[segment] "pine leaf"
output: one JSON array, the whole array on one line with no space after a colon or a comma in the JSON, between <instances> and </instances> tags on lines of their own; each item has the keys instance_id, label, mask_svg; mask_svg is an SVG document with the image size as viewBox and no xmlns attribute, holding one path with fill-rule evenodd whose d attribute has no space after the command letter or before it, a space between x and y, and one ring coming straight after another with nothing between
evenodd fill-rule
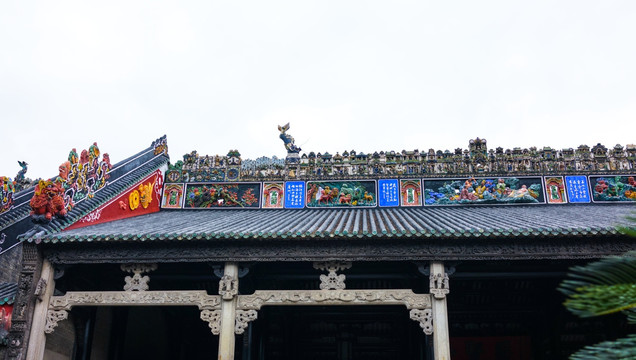
<instances>
[{"instance_id":1,"label":"pine leaf","mask_svg":"<svg viewBox=\"0 0 636 360\"><path fill-rule=\"evenodd\" d=\"M573 360L605 359L627 360L630 359L636 359L636 335L630 335L626 338L619 339L612 341L607 341L586 347L571 355L569 359Z\"/></svg>"}]
</instances>

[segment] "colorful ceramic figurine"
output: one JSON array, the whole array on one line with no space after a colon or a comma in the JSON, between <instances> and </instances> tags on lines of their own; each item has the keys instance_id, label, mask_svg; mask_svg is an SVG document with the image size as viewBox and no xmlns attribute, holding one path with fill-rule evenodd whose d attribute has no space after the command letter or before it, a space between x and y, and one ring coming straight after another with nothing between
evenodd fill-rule
<instances>
[{"instance_id":1,"label":"colorful ceramic figurine","mask_svg":"<svg viewBox=\"0 0 636 360\"><path fill-rule=\"evenodd\" d=\"M286 149L289 153L298 153L302 150L293 143L295 142L294 138L290 135L285 132L290 129L290 125L288 122L286 125L282 126L278 126L278 130L281 132L280 137L283 141Z\"/></svg>"},{"instance_id":2,"label":"colorful ceramic figurine","mask_svg":"<svg viewBox=\"0 0 636 360\"><path fill-rule=\"evenodd\" d=\"M30 204L32 210L31 214L34 220L39 221L43 220L48 221L52 220L53 216L64 217L67 213L63 197L64 191L61 181L40 180L36 187L33 198L31 199Z\"/></svg>"}]
</instances>

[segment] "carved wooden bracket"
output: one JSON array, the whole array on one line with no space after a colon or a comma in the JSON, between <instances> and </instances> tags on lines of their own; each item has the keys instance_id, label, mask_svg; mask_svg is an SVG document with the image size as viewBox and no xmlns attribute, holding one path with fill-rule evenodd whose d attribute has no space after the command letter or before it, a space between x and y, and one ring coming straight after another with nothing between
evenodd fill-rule
<instances>
[{"instance_id":1,"label":"carved wooden bracket","mask_svg":"<svg viewBox=\"0 0 636 360\"><path fill-rule=\"evenodd\" d=\"M45 292L46 292L47 282L44 278L40 278L37 284L34 294L39 301L42 301L42 298Z\"/></svg>"},{"instance_id":2,"label":"carved wooden bracket","mask_svg":"<svg viewBox=\"0 0 636 360\"><path fill-rule=\"evenodd\" d=\"M211 329L212 334L216 335L220 335L221 325L221 310L206 310L201 310L201 314L200 316L202 320L208 322Z\"/></svg>"},{"instance_id":3,"label":"carved wooden bracket","mask_svg":"<svg viewBox=\"0 0 636 360\"><path fill-rule=\"evenodd\" d=\"M124 291L147 291L149 287L148 283L150 279L149 276L142 276L141 274L156 270L157 268L157 264L121 264L121 270L135 274L132 277L128 276L125 277Z\"/></svg>"},{"instance_id":4,"label":"carved wooden bracket","mask_svg":"<svg viewBox=\"0 0 636 360\"><path fill-rule=\"evenodd\" d=\"M236 310L235 334L243 334L248 325L248 323L257 319L257 310Z\"/></svg>"},{"instance_id":5,"label":"carved wooden bracket","mask_svg":"<svg viewBox=\"0 0 636 360\"><path fill-rule=\"evenodd\" d=\"M320 275L321 284L320 285L320 289L325 290L342 290L346 288L345 281L346 278L344 274L337 275L335 272L351 268L352 264L351 262L331 261L327 261L325 262L314 262L313 265L314 268L319 270L328 271L328 275Z\"/></svg>"},{"instance_id":6,"label":"carved wooden bracket","mask_svg":"<svg viewBox=\"0 0 636 360\"><path fill-rule=\"evenodd\" d=\"M52 333L57 326L59 321L67 319L69 313L65 310L53 310L49 309L47 313L46 321L44 331L47 335L48 334Z\"/></svg>"},{"instance_id":7,"label":"carved wooden bracket","mask_svg":"<svg viewBox=\"0 0 636 360\"><path fill-rule=\"evenodd\" d=\"M224 300L230 300L234 298L238 293L238 280L234 279L231 275L224 275L221 279L219 283L219 293Z\"/></svg>"},{"instance_id":8,"label":"carved wooden bracket","mask_svg":"<svg viewBox=\"0 0 636 360\"><path fill-rule=\"evenodd\" d=\"M409 314L411 319L419 322L420 326L423 330L426 335L433 335L433 328L432 309L412 309Z\"/></svg>"}]
</instances>

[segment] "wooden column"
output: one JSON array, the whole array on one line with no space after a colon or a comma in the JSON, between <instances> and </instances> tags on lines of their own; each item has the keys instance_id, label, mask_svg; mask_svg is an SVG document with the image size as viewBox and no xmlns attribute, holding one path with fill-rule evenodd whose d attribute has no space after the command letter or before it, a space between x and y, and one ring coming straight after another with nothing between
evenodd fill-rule
<instances>
[{"instance_id":1,"label":"wooden column","mask_svg":"<svg viewBox=\"0 0 636 360\"><path fill-rule=\"evenodd\" d=\"M431 295L432 302L433 320L433 334L434 356L435 360L450 360L449 330L448 325L448 314L446 297L439 298ZM430 265L430 276L436 276L440 273L444 278L445 271L443 262L432 261Z\"/></svg>"},{"instance_id":2,"label":"wooden column","mask_svg":"<svg viewBox=\"0 0 636 360\"><path fill-rule=\"evenodd\" d=\"M46 342L46 338L44 330L46 323L47 315L50 299L53 294L55 286L54 273L53 267L48 260L44 259L39 283L36 292L37 299L34 310L33 320L31 326L26 359L29 360L42 360L44 357L44 353Z\"/></svg>"},{"instance_id":3,"label":"wooden column","mask_svg":"<svg viewBox=\"0 0 636 360\"><path fill-rule=\"evenodd\" d=\"M230 300L222 294L221 313L221 329L219 339L218 360L234 360L235 342L235 330L236 304L237 298L234 294ZM225 264L224 273L224 278L229 278L236 283L237 288L238 286L238 264L233 262L229 262ZM221 287L218 291L222 292ZM223 278L220 282L223 283Z\"/></svg>"}]
</instances>

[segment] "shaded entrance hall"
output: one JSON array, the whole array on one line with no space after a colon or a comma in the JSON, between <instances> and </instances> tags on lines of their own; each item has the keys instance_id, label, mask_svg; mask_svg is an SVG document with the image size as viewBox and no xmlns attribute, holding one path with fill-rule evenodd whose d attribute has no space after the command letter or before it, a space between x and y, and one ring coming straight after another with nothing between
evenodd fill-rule
<instances>
[{"instance_id":1,"label":"shaded entrance hall","mask_svg":"<svg viewBox=\"0 0 636 360\"><path fill-rule=\"evenodd\" d=\"M72 310L68 321L60 323L60 329L48 336L46 346L48 359L86 359L135 360L145 359L162 360L202 360L217 359L218 337L213 335L205 322L199 320L200 312L196 307L158 306L147 307L131 306L122 307L79 307Z\"/></svg>"},{"instance_id":2,"label":"shaded entrance hall","mask_svg":"<svg viewBox=\"0 0 636 360\"><path fill-rule=\"evenodd\" d=\"M427 337L416 322L409 319L408 310L402 306L311 306L296 306L292 307L266 307L262 309L258 320L252 323L252 331L246 335L252 337L252 346L245 360L292 359L314 359L355 360L430 359Z\"/></svg>"},{"instance_id":3,"label":"shaded entrance hall","mask_svg":"<svg viewBox=\"0 0 636 360\"><path fill-rule=\"evenodd\" d=\"M579 319L569 314L562 306L563 297L555 290L570 266L588 261L494 261L489 263L464 261L460 263L449 263L455 270L450 279L450 292L448 296L451 355L454 360L511 359L565 359L573 352L584 346L622 336L630 330L621 316L610 318ZM394 305L294 306L268 306L258 309L258 318L250 322L244 334L236 336L235 359L431 359L431 338L423 334L417 322L410 320L407 307ZM78 306L72 309L69 316L47 340L47 349L60 343L54 339L70 335L68 327L76 329L69 342L74 352L73 359L211 359L217 358L218 336L212 334L196 306L159 306L113 307ZM428 291L426 278L414 263L356 262L351 269L346 269L348 288L411 288L422 294ZM267 263L255 265L240 280L242 297L264 288L311 289L318 287L317 272L308 262L291 263ZM208 294L218 293L217 280L208 266L164 266L151 275L154 289L205 289ZM58 283L61 289L65 281L95 278L91 283L99 290L116 289L122 276L109 270L107 265L71 268ZM110 275L114 281L104 281Z\"/></svg>"}]
</instances>

